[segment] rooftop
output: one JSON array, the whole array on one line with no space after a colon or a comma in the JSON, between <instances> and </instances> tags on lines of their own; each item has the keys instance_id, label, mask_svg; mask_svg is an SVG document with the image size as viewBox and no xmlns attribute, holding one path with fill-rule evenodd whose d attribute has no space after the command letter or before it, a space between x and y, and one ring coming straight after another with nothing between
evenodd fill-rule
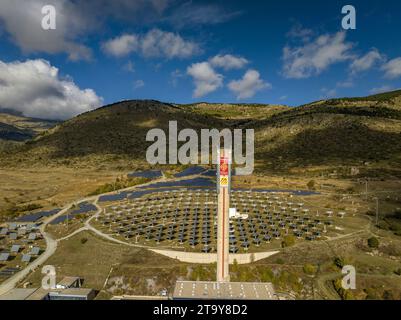
<instances>
[{"instance_id":1,"label":"rooftop","mask_svg":"<svg viewBox=\"0 0 401 320\"><path fill-rule=\"evenodd\" d=\"M220 282L190 281L177 281L173 296L174 299L205 299L249 300L275 300L277 299L272 283L256 283L234 282L230 282L224 283Z\"/></svg>"}]
</instances>

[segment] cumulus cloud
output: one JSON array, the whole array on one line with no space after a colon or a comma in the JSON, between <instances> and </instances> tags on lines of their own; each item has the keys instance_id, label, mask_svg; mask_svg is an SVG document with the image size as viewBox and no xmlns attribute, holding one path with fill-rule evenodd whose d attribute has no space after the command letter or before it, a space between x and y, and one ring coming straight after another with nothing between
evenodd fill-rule
<instances>
[{"instance_id":1,"label":"cumulus cloud","mask_svg":"<svg viewBox=\"0 0 401 320\"><path fill-rule=\"evenodd\" d=\"M119 57L125 56L138 49L139 45L139 41L137 36L135 35L125 34L123 35L115 38L103 43L102 47L105 52L109 54L114 56Z\"/></svg>"},{"instance_id":2,"label":"cumulus cloud","mask_svg":"<svg viewBox=\"0 0 401 320\"><path fill-rule=\"evenodd\" d=\"M202 97L210 93L215 91L223 85L223 76L217 73L208 62L204 62L200 63L196 63L187 68L187 74L191 76L194 80L195 85L195 89L193 95L193 97L197 98Z\"/></svg>"},{"instance_id":3,"label":"cumulus cloud","mask_svg":"<svg viewBox=\"0 0 401 320\"><path fill-rule=\"evenodd\" d=\"M24 62L15 62L7 63L0 61L0 107L14 110L20 112L29 117L63 120L93 109L102 105L103 101L92 89L86 89L82 90L69 78L64 80L60 77L58 69L45 60L37 59Z\"/></svg>"},{"instance_id":4,"label":"cumulus cloud","mask_svg":"<svg viewBox=\"0 0 401 320\"><path fill-rule=\"evenodd\" d=\"M164 20L172 24L177 28L205 25L210 25L223 23L241 15L241 12L232 12L228 11L220 6L215 4L198 4L192 1L188 1L184 3L177 6L173 9L171 14L167 16Z\"/></svg>"},{"instance_id":5,"label":"cumulus cloud","mask_svg":"<svg viewBox=\"0 0 401 320\"><path fill-rule=\"evenodd\" d=\"M327 99L334 98L337 96L337 91L336 89L332 89L322 88L321 91L323 94L324 95L320 97L323 99Z\"/></svg>"},{"instance_id":6,"label":"cumulus cloud","mask_svg":"<svg viewBox=\"0 0 401 320\"><path fill-rule=\"evenodd\" d=\"M283 75L287 78L292 78L297 79L308 78L314 75L319 75L333 64L351 59L353 56L350 52L354 44L350 42L346 42L346 32L339 32L332 35L328 34L320 36L312 41L308 40L303 43L302 46L291 47L287 45L283 50L283 60L284 64L283 69Z\"/></svg>"},{"instance_id":7,"label":"cumulus cloud","mask_svg":"<svg viewBox=\"0 0 401 320\"><path fill-rule=\"evenodd\" d=\"M185 40L178 34L163 31L159 29L153 29L142 35L134 34L126 34L109 40L103 43L102 46L103 50L108 54L118 57L125 56L135 52L140 54L145 57L150 58L162 57L167 59L180 58L187 58L193 56L201 51L198 44L194 42Z\"/></svg>"},{"instance_id":8,"label":"cumulus cloud","mask_svg":"<svg viewBox=\"0 0 401 320\"><path fill-rule=\"evenodd\" d=\"M135 90L141 88L145 86L145 82L144 81L139 79L140 80L136 80L134 83L134 88Z\"/></svg>"},{"instance_id":9,"label":"cumulus cloud","mask_svg":"<svg viewBox=\"0 0 401 320\"><path fill-rule=\"evenodd\" d=\"M370 94L376 94L388 92L394 90L394 87L390 85L384 85L380 87L373 88L370 90Z\"/></svg>"},{"instance_id":10,"label":"cumulus cloud","mask_svg":"<svg viewBox=\"0 0 401 320\"><path fill-rule=\"evenodd\" d=\"M83 59L87 60L91 58L91 50L86 46L76 41L80 36L91 30L95 23L90 16L88 17L72 2L61 0L43 1L45 0L33 0L29 1L19 0L2 0L0 3L0 20L16 45L18 45L25 53L38 52L43 52L51 54L62 53L67 53L71 60L78 60ZM50 4L55 6L57 14L56 18L57 26L56 30L44 30L40 27L43 16L41 12L43 6Z\"/></svg>"},{"instance_id":11,"label":"cumulus cloud","mask_svg":"<svg viewBox=\"0 0 401 320\"><path fill-rule=\"evenodd\" d=\"M237 69L241 69L246 66L249 62L248 60L242 57L235 56L228 54L226 55L217 55L210 59L209 61L212 66L218 68L222 68L225 70Z\"/></svg>"},{"instance_id":12,"label":"cumulus cloud","mask_svg":"<svg viewBox=\"0 0 401 320\"><path fill-rule=\"evenodd\" d=\"M264 81L260 79L260 75L258 71L254 70L248 70L245 74L242 79L238 80L232 81L227 85L229 89L236 94L238 100L250 98L254 96L257 92L263 89L267 89L272 87L271 84Z\"/></svg>"},{"instance_id":13,"label":"cumulus cloud","mask_svg":"<svg viewBox=\"0 0 401 320\"><path fill-rule=\"evenodd\" d=\"M312 30L310 29L304 28L301 24L297 23L291 29L286 35L287 37L296 39L300 39L303 41L309 41L310 39L313 35L314 34Z\"/></svg>"},{"instance_id":14,"label":"cumulus cloud","mask_svg":"<svg viewBox=\"0 0 401 320\"><path fill-rule=\"evenodd\" d=\"M107 20L121 19L130 24L145 25L162 19L167 10L176 1L170 0L86 0L76 0L72 1L62 0L0 0L0 25L3 25L13 42L25 53L44 53L53 54L66 53L70 60L89 60L93 56L90 48L83 43L87 36L99 30ZM42 8L46 5L53 5L56 10L56 30L43 30L40 25L43 17Z\"/></svg>"},{"instance_id":15,"label":"cumulus cloud","mask_svg":"<svg viewBox=\"0 0 401 320\"><path fill-rule=\"evenodd\" d=\"M394 79L400 77L401 75L401 57L397 58L396 58L389 61L382 66L382 69L385 73L385 77L390 79Z\"/></svg>"},{"instance_id":16,"label":"cumulus cloud","mask_svg":"<svg viewBox=\"0 0 401 320\"><path fill-rule=\"evenodd\" d=\"M354 60L350 65L351 73L354 74L361 72L366 71L370 69L378 63L383 62L386 58L375 48L363 56Z\"/></svg>"},{"instance_id":17,"label":"cumulus cloud","mask_svg":"<svg viewBox=\"0 0 401 320\"><path fill-rule=\"evenodd\" d=\"M336 86L340 88L352 88L354 86L354 82L352 80L348 79L348 80L337 82Z\"/></svg>"}]
</instances>

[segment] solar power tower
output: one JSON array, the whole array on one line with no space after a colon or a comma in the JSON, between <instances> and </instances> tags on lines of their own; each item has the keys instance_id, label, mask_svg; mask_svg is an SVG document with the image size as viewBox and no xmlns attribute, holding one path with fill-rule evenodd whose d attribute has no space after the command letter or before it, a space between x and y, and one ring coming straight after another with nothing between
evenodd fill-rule
<instances>
[{"instance_id":1,"label":"solar power tower","mask_svg":"<svg viewBox=\"0 0 401 320\"><path fill-rule=\"evenodd\" d=\"M231 174L232 154L231 149L225 149L220 149L218 153L217 170L218 175L217 180L218 206L218 212L217 216L218 220L217 257L217 282L230 282L229 269L229 212L230 200Z\"/></svg>"}]
</instances>

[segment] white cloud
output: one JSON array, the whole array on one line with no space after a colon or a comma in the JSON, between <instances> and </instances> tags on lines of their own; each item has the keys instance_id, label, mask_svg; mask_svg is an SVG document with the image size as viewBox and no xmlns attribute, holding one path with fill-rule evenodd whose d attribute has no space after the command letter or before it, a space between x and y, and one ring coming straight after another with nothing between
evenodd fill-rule
<instances>
[{"instance_id":1,"label":"white cloud","mask_svg":"<svg viewBox=\"0 0 401 320\"><path fill-rule=\"evenodd\" d=\"M182 70L176 69L175 71L171 72L171 84L173 87L177 87L179 79L180 79L184 76L181 71Z\"/></svg>"},{"instance_id":2,"label":"white cloud","mask_svg":"<svg viewBox=\"0 0 401 320\"><path fill-rule=\"evenodd\" d=\"M318 75L324 71L330 66L336 63L348 60L352 58L351 50L353 46L351 42L346 42L346 32L339 32L332 35L327 34L320 36L313 41L306 41L302 46L294 47L286 46L283 50L283 59L284 63L283 70L283 75L287 78L296 78L294 79L308 78L314 75Z\"/></svg>"},{"instance_id":3,"label":"white cloud","mask_svg":"<svg viewBox=\"0 0 401 320\"><path fill-rule=\"evenodd\" d=\"M241 69L245 67L249 62L248 60L242 57L235 56L228 54L226 55L217 55L209 60L210 64L214 67L218 68L222 68L225 70L237 69Z\"/></svg>"},{"instance_id":4,"label":"white cloud","mask_svg":"<svg viewBox=\"0 0 401 320\"><path fill-rule=\"evenodd\" d=\"M134 83L134 88L135 90L141 88L145 86L145 82L142 80L136 80Z\"/></svg>"},{"instance_id":5,"label":"white cloud","mask_svg":"<svg viewBox=\"0 0 401 320\"><path fill-rule=\"evenodd\" d=\"M180 58L187 58L193 56L201 51L198 44L194 42L185 40L178 34L163 31L159 29L153 29L142 35L134 34L126 34L109 40L103 43L102 46L103 50L108 54L118 57L125 56L135 52L139 53L145 57L150 58L162 57L167 59Z\"/></svg>"},{"instance_id":6,"label":"white cloud","mask_svg":"<svg viewBox=\"0 0 401 320\"><path fill-rule=\"evenodd\" d=\"M180 35L169 32L165 32L158 29L153 29L146 34L142 39L141 46L142 54L146 57L165 57L169 59L174 58L187 58L192 56L200 52L198 44L194 42L184 40Z\"/></svg>"},{"instance_id":7,"label":"white cloud","mask_svg":"<svg viewBox=\"0 0 401 320\"><path fill-rule=\"evenodd\" d=\"M337 91L336 89L332 89L322 88L321 91L323 94L322 99L328 99L333 98L337 96Z\"/></svg>"},{"instance_id":8,"label":"white cloud","mask_svg":"<svg viewBox=\"0 0 401 320\"><path fill-rule=\"evenodd\" d=\"M86 16L78 7L75 3L62 0L54 0L50 1L38 0L25 1L23 0L2 0L0 3L0 22L2 21L12 40L26 53L37 52L43 52L51 54L62 53L67 53L70 60L78 60L82 59L89 60L91 57L91 50L85 45L78 43L77 39L82 35L90 31L95 23L91 16ZM41 27L41 21L43 17L41 10L43 5L51 4L55 6L57 15L56 18L57 26L56 30L45 31Z\"/></svg>"},{"instance_id":9,"label":"white cloud","mask_svg":"<svg viewBox=\"0 0 401 320\"><path fill-rule=\"evenodd\" d=\"M385 77L388 78L393 79L397 78L401 76L401 57L388 61L386 64L385 63L382 67L382 69L385 73Z\"/></svg>"},{"instance_id":10,"label":"white cloud","mask_svg":"<svg viewBox=\"0 0 401 320\"><path fill-rule=\"evenodd\" d=\"M196 4L195 1L188 1L176 7L175 7L171 15L167 16L165 20L171 23L177 28L190 27L194 26L218 24L223 23L232 19L240 15L242 12L229 12L225 10L222 6L214 4Z\"/></svg>"},{"instance_id":11,"label":"white cloud","mask_svg":"<svg viewBox=\"0 0 401 320\"><path fill-rule=\"evenodd\" d=\"M354 86L354 82L351 80L346 80L344 81L338 82L336 85L337 87L342 88L352 88Z\"/></svg>"},{"instance_id":12,"label":"white cloud","mask_svg":"<svg viewBox=\"0 0 401 320\"><path fill-rule=\"evenodd\" d=\"M114 56L119 57L125 56L138 49L139 45L139 41L137 36L135 35L124 34L124 35L114 38L102 44L102 49L107 53Z\"/></svg>"},{"instance_id":13,"label":"white cloud","mask_svg":"<svg viewBox=\"0 0 401 320\"><path fill-rule=\"evenodd\" d=\"M203 62L201 63L196 63L187 68L187 74L191 76L194 80L195 85L195 89L193 95L193 97L197 98L202 97L210 93L215 91L223 85L223 76L215 72L215 71L208 62Z\"/></svg>"},{"instance_id":14,"label":"white cloud","mask_svg":"<svg viewBox=\"0 0 401 320\"><path fill-rule=\"evenodd\" d=\"M260 75L258 71L254 70L248 70L245 74L241 80L232 81L228 84L228 88L237 95L238 100L250 98L254 96L257 92L263 89L271 88L271 84L267 83L260 79Z\"/></svg>"},{"instance_id":15,"label":"white cloud","mask_svg":"<svg viewBox=\"0 0 401 320\"><path fill-rule=\"evenodd\" d=\"M100 106L103 102L102 98L97 96L95 92L91 89L81 90L70 78L66 79L60 78L58 69L45 60L37 59L24 62L15 62L7 63L0 61L0 107L15 110L21 112L26 116L31 117L51 119L67 119Z\"/></svg>"},{"instance_id":16,"label":"white cloud","mask_svg":"<svg viewBox=\"0 0 401 320\"><path fill-rule=\"evenodd\" d=\"M305 42L310 40L309 39L313 36L314 32L310 29L304 28L301 24L297 23L291 29L286 35L287 37L296 39L300 39Z\"/></svg>"},{"instance_id":17,"label":"white cloud","mask_svg":"<svg viewBox=\"0 0 401 320\"><path fill-rule=\"evenodd\" d=\"M350 66L351 72L353 74L360 72L366 71L370 69L378 63L383 62L386 58L375 48L363 56L353 61Z\"/></svg>"},{"instance_id":18,"label":"white cloud","mask_svg":"<svg viewBox=\"0 0 401 320\"><path fill-rule=\"evenodd\" d=\"M135 66L133 62L132 61L128 61L123 67L123 71L124 70L128 72L134 73L135 71Z\"/></svg>"},{"instance_id":19,"label":"white cloud","mask_svg":"<svg viewBox=\"0 0 401 320\"><path fill-rule=\"evenodd\" d=\"M373 88L370 90L370 94L376 94L392 91L394 90L394 87L390 85L384 85L380 87Z\"/></svg>"}]
</instances>

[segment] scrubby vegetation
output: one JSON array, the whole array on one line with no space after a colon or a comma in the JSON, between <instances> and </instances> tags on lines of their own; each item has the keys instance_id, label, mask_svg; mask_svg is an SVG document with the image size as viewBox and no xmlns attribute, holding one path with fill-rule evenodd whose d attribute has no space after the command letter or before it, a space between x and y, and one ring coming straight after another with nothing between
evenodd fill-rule
<instances>
[{"instance_id":1,"label":"scrubby vegetation","mask_svg":"<svg viewBox=\"0 0 401 320\"><path fill-rule=\"evenodd\" d=\"M39 204L35 203L16 205L18 204L12 203L6 199L7 206L4 210L0 212L0 216L6 217L9 218L14 218L20 216L21 214L43 208L43 206Z\"/></svg>"},{"instance_id":2,"label":"scrubby vegetation","mask_svg":"<svg viewBox=\"0 0 401 320\"><path fill-rule=\"evenodd\" d=\"M340 279L336 279L338 280L333 281L333 284L334 288L342 300L352 300L355 298L350 290L345 290L342 286L342 280Z\"/></svg>"},{"instance_id":3,"label":"scrubby vegetation","mask_svg":"<svg viewBox=\"0 0 401 320\"><path fill-rule=\"evenodd\" d=\"M368 246L371 248L375 248L375 249L379 247L379 241L376 237L372 237L368 239Z\"/></svg>"},{"instance_id":4,"label":"scrubby vegetation","mask_svg":"<svg viewBox=\"0 0 401 320\"><path fill-rule=\"evenodd\" d=\"M393 231L394 235L401 236L401 211L397 210L392 214L387 215L379 222L378 227L384 230Z\"/></svg>"},{"instance_id":5,"label":"scrubby vegetation","mask_svg":"<svg viewBox=\"0 0 401 320\"><path fill-rule=\"evenodd\" d=\"M124 189L149 182L152 179L144 178L130 178L118 177L120 178L116 178L115 182L105 184L97 188L96 190L89 194L89 196L97 195L112 192L117 190Z\"/></svg>"}]
</instances>

